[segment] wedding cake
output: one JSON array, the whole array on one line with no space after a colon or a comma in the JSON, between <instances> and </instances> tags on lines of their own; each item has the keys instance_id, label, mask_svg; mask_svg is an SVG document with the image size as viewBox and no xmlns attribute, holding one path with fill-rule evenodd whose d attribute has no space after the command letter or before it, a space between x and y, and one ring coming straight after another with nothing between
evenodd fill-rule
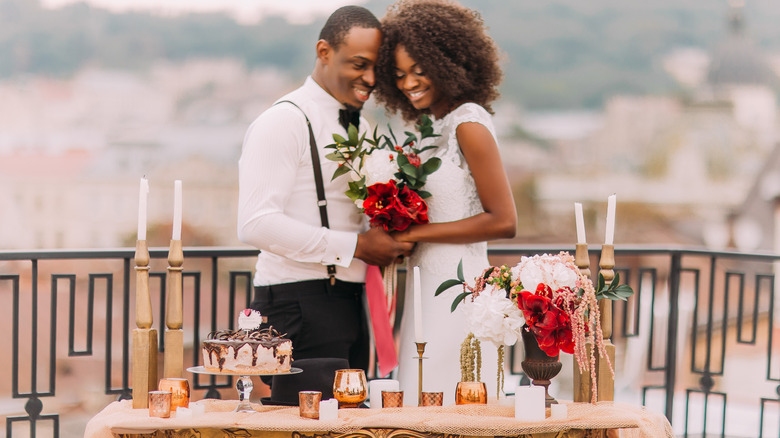
<instances>
[{"instance_id":1,"label":"wedding cake","mask_svg":"<svg viewBox=\"0 0 780 438\"><path fill-rule=\"evenodd\" d=\"M261 374L283 373L290 371L292 358L292 344L290 340L280 335L271 327L261 330L259 328L263 318L258 311L246 309L239 314L239 329L234 331L230 330L223 330L210 333L207 339L202 342L202 349L204 368L210 372Z\"/></svg>"}]
</instances>

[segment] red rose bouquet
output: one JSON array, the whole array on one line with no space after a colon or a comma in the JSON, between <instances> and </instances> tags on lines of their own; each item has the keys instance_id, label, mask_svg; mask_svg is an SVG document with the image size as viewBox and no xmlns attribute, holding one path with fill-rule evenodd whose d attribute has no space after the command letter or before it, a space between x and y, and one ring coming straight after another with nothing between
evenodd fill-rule
<instances>
[{"instance_id":1,"label":"red rose bouquet","mask_svg":"<svg viewBox=\"0 0 780 438\"><path fill-rule=\"evenodd\" d=\"M425 139L438 136L433 131L431 120L423 114L416 128L420 135L406 131L407 138L399 146L395 136L388 125L390 135L379 135L375 128L372 139L367 138L365 133L359 137L357 129L353 125L349 126L347 140L336 133L333 136L335 143L325 147L334 150L327 158L338 162L339 166L334 174L333 179L349 173L351 177L346 194L369 218L369 222L374 226L379 226L388 231L403 231L412 224L428 224L427 205L424 200L431 195L422 189L429 175L440 167L441 160L433 156L423 163L419 154L436 146L415 147ZM367 142L370 146L363 146Z\"/></svg>"}]
</instances>

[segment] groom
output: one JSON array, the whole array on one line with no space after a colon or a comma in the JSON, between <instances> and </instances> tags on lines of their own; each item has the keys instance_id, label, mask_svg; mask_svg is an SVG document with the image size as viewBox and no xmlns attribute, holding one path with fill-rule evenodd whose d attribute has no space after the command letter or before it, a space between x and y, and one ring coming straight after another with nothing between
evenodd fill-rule
<instances>
[{"instance_id":1,"label":"groom","mask_svg":"<svg viewBox=\"0 0 780 438\"><path fill-rule=\"evenodd\" d=\"M325 158L325 146L333 143L332 134L346 135L346 127L351 122L365 132L368 123L357 113L367 100L375 84L374 67L381 41L380 22L364 7L346 6L335 11L328 19L315 46L316 59L313 71L300 88L284 96L255 120L246 133L239 165L239 192L238 231L239 239L260 249L254 278L255 296L251 306L267 317L267 325L292 339L295 359L326 357L346 358L352 368L368 369L369 337L363 305L366 264L385 266L398 257L410 254L414 244L397 242L379 227L366 230L366 220L346 194L348 177L330 180L338 164ZM321 169L322 189L318 189L315 174Z\"/></svg>"}]
</instances>

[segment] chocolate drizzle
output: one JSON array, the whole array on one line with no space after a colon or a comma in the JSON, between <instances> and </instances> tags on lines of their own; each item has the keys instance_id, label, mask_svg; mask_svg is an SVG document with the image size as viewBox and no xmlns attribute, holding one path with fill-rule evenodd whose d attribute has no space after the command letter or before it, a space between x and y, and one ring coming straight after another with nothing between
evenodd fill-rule
<instances>
[{"instance_id":1,"label":"chocolate drizzle","mask_svg":"<svg viewBox=\"0 0 780 438\"><path fill-rule=\"evenodd\" d=\"M273 357L277 358L281 365L284 361L284 356L277 356L278 348L282 343L289 342L289 339L283 337L287 334L279 334L273 327L269 327L261 330L221 330L209 333L206 340L203 343L203 347L209 354L209 362L212 362L212 353L217 355L218 360L219 370L222 371L225 360L220 353L221 350L226 350L231 346L233 349L234 359L237 359L239 350L245 345L248 345L252 351L252 366L257 366L257 350L260 345L267 349L272 350Z\"/></svg>"}]
</instances>

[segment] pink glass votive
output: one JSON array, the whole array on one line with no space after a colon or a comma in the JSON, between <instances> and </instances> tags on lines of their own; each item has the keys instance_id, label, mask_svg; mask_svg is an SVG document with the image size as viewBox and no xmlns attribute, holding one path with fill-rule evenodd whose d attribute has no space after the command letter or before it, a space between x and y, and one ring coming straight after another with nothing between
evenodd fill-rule
<instances>
[{"instance_id":1,"label":"pink glass votive","mask_svg":"<svg viewBox=\"0 0 780 438\"><path fill-rule=\"evenodd\" d=\"M172 395L170 391L149 391L149 417L170 418L171 406Z\"/></svg>"},{"instance_id":2,"label":"pink glass votive","mask_svg":"<svg viewBox=\"0 0 780 438\"><path fill-rule=\"evenodd\" d=\"M403 407L403 391L382 391L382 408Z\"/></svg>"}]
</instances>

